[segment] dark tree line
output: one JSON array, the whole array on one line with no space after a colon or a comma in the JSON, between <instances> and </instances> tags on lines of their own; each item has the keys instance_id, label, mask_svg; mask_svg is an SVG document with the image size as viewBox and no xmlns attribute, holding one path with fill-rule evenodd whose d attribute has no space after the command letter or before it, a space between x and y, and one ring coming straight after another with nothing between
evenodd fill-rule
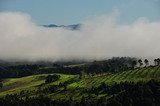
<instances>
[{"instance_id":1,"label":"dark tree line","mask_svg":"<svg viewBox=\"0 0 160 106\"><path fill-rule=\"evenodd\" d=\"M132 63L132 68L134 68L139 67L139 68L143 66L144 65L146 67L150 65L149 60L147 59L141 60L143 59L138 59L140 60L134 60ZM158 59L154 59L154 64L155 66L159 66L160 64L160 58L156 58Z\"/></svg>"},{"instance_id":2,"label":"dark tree line","mask_svg":"<svg viewBox=\"0 0 160 106\"><path fill-rule=\"evenodd\" d=\"M10 66L2 67L1 65L0 70L0 78L5 78L18 77L22 77L35 74L36 74L40 73L38 72L39 66L35 64L36 65L22 65Z\"/></svg>"},{"instance_id":3,"label":"dark tree line","mask_svg":"<svg viewBox=\"0 0 160 106\"><path fill-rule=\"evenodd\" d=\"M45 67L44 65L40 64L27 65L23 65L5 66L6 67L1 66L0 69L0 78L5 78L18 77L22 77L30 75L39 74L59 73L68 74L78 74L82 71L86 72L87 73L99 73L112 72L116 72L120 70L127 70L129 66L130 67L131 67L132 61L136 59L135 58L125 57L114 57L114 58L102 61L97 61L91 62L81 66L68 67L61 65L57 64L53 64L53 66L51 67Z\"/></svg>"}]
</instances>

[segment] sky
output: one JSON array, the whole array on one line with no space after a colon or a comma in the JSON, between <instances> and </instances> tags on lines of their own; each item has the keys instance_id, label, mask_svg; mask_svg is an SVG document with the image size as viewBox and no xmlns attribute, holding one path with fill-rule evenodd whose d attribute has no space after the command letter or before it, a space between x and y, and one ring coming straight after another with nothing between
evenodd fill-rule
<instances>
[{"instance_id":1,"label":"sky","mask_svg":"<svg viewBox=\"0 0 160 106\"><path fill-rule=\"evenodd\" d=\"M82 23L83 22L91 17L94 17L111 13L113 11L112 10L116 9L120 12L121 16L118 21L121 23L128 23L126 24L133 22L136 18L141 17L146 17L151 20L158 20L160 17L160 0L0 0L0 12L8 11L17 12L22 12L31 15L32 19L33 20L38 24L49 24L66 25Z\"/></svg>"},{"instance_id":2,"label":"sky","mask_svg":"<svg viewBox=\"0 0 160 106\"><path fill-rule=\"evenodd\" d=\"M150 58L155 58L160 57L160 41L159 43L160 35L160 0L0 0L0 60L18 60L39 61L44 60L55 61L65 59L79 59L94 60L110 58L119 56L122 57L127 56L131 57ZM82 24L78 30L72 30L64 27L52 28L43 27L42 25L50 24L65 25L76 24L78 23Z\"/></svg>"}]
</instances>

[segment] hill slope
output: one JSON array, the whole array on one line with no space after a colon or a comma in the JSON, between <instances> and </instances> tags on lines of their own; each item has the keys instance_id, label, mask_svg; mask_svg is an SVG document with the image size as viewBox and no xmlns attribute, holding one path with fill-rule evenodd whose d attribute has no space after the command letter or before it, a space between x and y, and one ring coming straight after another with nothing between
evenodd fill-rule
<instances>
[{"instance_id":1,"label":"hill slope","mask_svg":"<svg viewBox=\"0 0 160 106\"><path fill-rule=\"evenodd\" d=\"M51 98L52 98L55 100L62 100L67 98L74 97L75 100L80 100L81 97L87 95L87 93L84 93L84 90L94 88L92 87L97 87L101 85L104 81L106 84L107 85L112 85L115 83L119 83L127 81L128 82L132 81L135 82L143 81L146 82L152 79L158 80L159 82L160 78L160 67L158 66L150 67L137 69L120 72L113 74L98 75L96 76L79 79L79 76L77 75L72 75L58 74L61 76L59 80L48 84L45 84L45 79L48 74L43 74L30 76L19 78L15 78L5 79L3 82L4 87L0 89L0 96L3 96L7 94L18 93L23 93L20 91L27 91L27 95L30 96L36 96L38 91L38 94L44 94ZM99 94L96 98L99 98L108 95L99 92L100 96Z\"/></svg>"},{"instance_id":2,"label":"hill slope","mask_svg":"<svg viewBox=\"0 0 160 106\"><path fill-rule=\"evenodd\" d=\"M49 105L85 105L89 106L92 105L99 105L120 106L122 105L126 106L130 105L137 106L142 106L147 104L150 105L155 105L159 106L160 104L160 66L148 66L150 67L139 68L132 70L125 71L119 72L113 74L107 73L104 74L91 76L89 75L85 77L81 78L77 75L56 74L52 76L61 76L58 80L46 83L45 81L49 74L43 74L35 75L19 78L11 78L3 80L3 86L0 90L0 103L2 106L6 106L7 103L9 106L20 105L36 105L34 106L40 105L44 106Z\"/></svg>"}]
</instances>

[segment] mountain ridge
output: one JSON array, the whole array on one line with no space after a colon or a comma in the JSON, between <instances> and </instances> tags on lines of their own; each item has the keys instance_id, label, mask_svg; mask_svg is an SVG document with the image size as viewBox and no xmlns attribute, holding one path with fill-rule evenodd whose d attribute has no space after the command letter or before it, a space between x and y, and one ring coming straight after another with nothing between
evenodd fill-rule
<instances>
[{"instance_id":1,"label":"mountain ridge","mask_svg":"<svg viewBox=\"0 0 160 106\"><path fill-rule=\"evenodd\" d=\"M67 25L59 25L53 24L49 24L47 25L42 25L43 27L50 28L64 28L72 30L79 30L81 26L81 24L77 24Z\"/></svg>"}]
</instances>

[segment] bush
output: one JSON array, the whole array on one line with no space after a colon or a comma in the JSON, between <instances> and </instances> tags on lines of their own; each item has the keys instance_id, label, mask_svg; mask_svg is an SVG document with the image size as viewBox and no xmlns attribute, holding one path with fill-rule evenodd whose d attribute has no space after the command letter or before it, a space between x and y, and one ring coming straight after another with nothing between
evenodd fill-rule
<instances>
[{"instance_id":1,"label":"bush","mask_svg":"<svg viewBox=\"0 0 160 106\"><path fill-rule=\"evenodd\" d=\"M60 75L48 75L46 78L45 83L50 83L56 81L60 79Z\"/></svg>"}]
</instances>

